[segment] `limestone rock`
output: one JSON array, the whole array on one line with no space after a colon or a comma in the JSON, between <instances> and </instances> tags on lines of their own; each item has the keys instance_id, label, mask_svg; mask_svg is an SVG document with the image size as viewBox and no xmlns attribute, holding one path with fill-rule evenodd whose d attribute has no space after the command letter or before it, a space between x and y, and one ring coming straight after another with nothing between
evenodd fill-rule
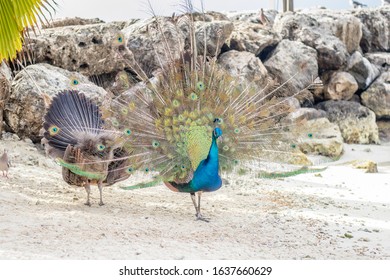
<instances>
[{"instance_id":1,"label":"limestone rock","mask_svg":"<svg viewBox=\"0 0 390 280\"><path fill-rule=\"evenodd\" d=\"M275 32L271 29L267 27L262 26L261 24L244 21L238 21L234 23L234 29L230 37L227 41L226 44L229 49L240 51L247 51L261 57L267 57L268 53L280 42L281 38L279 34Z\"/></svg>"},{"instance_id":2,"label":"limestone rock","mask_svg":"<svg viewBox=\"0 0 390 280\"><path fill-rule=\"evenodd\" d=\"M10 92L11 88L12 75L11 71L7 65L3 62L1 62L0 65L0 138L1 138L3 126L3 114L5 105L9 97Z\"/></svg>"},{"instance_id":3,"label":"limestone rock","mask_svg":"<svg viewBox=\"0 0 390 280\"><path fill-rule=\"evenodd\" d=\"M374 111L378 119L379 118L390 118L390 72L384 72L366 91L361 94L362 104Z\"/></svg>"},{"instance_id":4,"label":"limestone rock","mask_svg":"<svg viewBox=\"0 0 390 280\"><path fill-rule=\"evenodd\" d=\"M319 25L319 28L335 36L341 40L346 47L349 54L351 54L356 51L360 50L360 43L363 33L363 25L360 20L351 14L351 11L343 10L313 9L315 10L309 10L308 13L311 17L315 18Z\"/></svg>"},{"instance_id":5,"label":"limestone rock","mask_svg":"<svg viewBox=\"0 0 390 280\"><path fill-rule=\"evenodd\" d=\"M46 64L35 64L27 67L16 75L13 81L10 97L5 109L5 119L10 128L15 133L22 138L30 138L35 142L39 141L39 130L41 129L43 117L45 113L45 99L44 95L51 97L61 90L70 89L78 90L84 93L93 99L102 101L106 93L103 89L90 82L85 76L75 72L74 73Z\"/></svg>"},{"instance_id":6,"label":"limestone rock","mask_svg":"<svg viewBox=\"0 0 390 280\"><path fill-rule=\"evenodd\" d=\"M359 89L365 89L378 77L380 73L378 69L373 65L364 57L358 52L355 52L349 59L347 69L349 73L353 75L357 82L359 86Z\"/></svg>"},{"instance_id":7,"label":"limestone rock","mask_svg":"<svg viewBox=\"0 0 390 280\"><path fill-rule=\"evenodd\" d=\"M299 145L300 149L305 153L321 155L333 158L338 158L342 154L343 150L343 139L339 128L336 124L332 123L326 118L316 118L306 122L306 123L302 125L302 128L310 131L314 128L321 128L315 130L312 138L302 141Z\"/></svg>"},{"instance_id":8,"label":"limestone rock","mask_svg":"<svg viewBox=\"0 0 390 280\"><path fill-rule=\"evenodd\" d=\"M369 160L365 160L361 161L356 161L352 163L353 168L362 169L366 170L366 173L378 173L377 165L378 164L374 162Z\"/></svg>"},{"instance_id":9,"label":"limestone rock","mask_svg":"<svg viewBox=\"0 0 390 280\"><path fill-rule=\"evenodd\" d=\"M69 18L57 19L52 21L48 24L44 24L41 29L54 28L67 26L78 25L82 25L97 24L104 23L104 21L98 18L87 19L78 17L73 17L75 18Z\"/></svg>"},{"instance_id":10,"label":"limestone rock","mask_svg":"<svg viewBox=\"0 0 390 280\"><path fill-rule=\"evenodd\" d=\"M321 109L327 112L330 121L338 125L342 134L343 138L346 143L357 143L362 144L375 143L379 143L378 128L375 121L375 114L369 109L355 102L341 101L335 101L331 100L322 102L316 105L316 109Z\"/></svg>"},{"instance_id":11,"label":"limestone rock","mask_svg":"<svg viewBox=\"0 0 390 280\"><path fill-rule=\"evenodd\" d=\"M321 77L324 81L325 85L324 90L324 96L326 100L347 100L351 99L354 94L358 89L358 85L354 77L350 74L346 72L338 72L330 71L332 72L327 72Z\"/></svg>"},{"instance_id":12,"label":"limestone rock","mask_svg":"<svg viewBox=\"0 0 390 280\"><path fill-rule=\"evenodd\" d=\"M318 55L318 65L320 72L328 70L337 70L345 66L349 55L345 45L341 40L320 26L319 22L313 17L309 15L301 13L285 13L281 15L278 15L275 21L274 26L275 31L279 32L284 39L297 40L315 49Z\"/></svg>"},{"instance_id":13,"label":"limestone rock","mask_svg":"<svg viewBox=\"0 0 390 280\"><path fill-rule=\"evenodd\" d=\"M388 7L381 7L383 8L371 9L362 9L354 11L353 13L363 24L363 34L362 39L360 43L363 52L388 51L390 51L390 8Z\"/></svg>"},{"instance_id":14,"label":"limestone rock","mask_svg":"<svg viewBox=\"0 0 390 280\"><path fill-rule=\"evenodd\" d=\"M381 72L390 71L390 52L377 52L375 53L366 53L365 56L371 63L372 64L376 66Z\"/></svg>"},{"instance_id":15,"label":"limestone rock","mask_svg":"<svg viewBox=\"0 0 390 280\"><path fill-rule=\"evenodd\" d=\"M180 54L183 49L188 46L187 35L189 34L188 25L188 19L183 19L184 15L181 18L174 20L172 18L158 17L157 20L153 19L142 20L123 29L122 31L127 39L126 47L133 53L135 59L144 72L149 76L153 76L154 72L161 68L161 64L165 64L172 59L180 59ZM195 21L198 53L202 54L206 48L207 55L215 56L219 54L222 46L233 30L233 24L227 20L217 20L211 21L211 19L226 18L221 14L214 13L210 15L206 14L206 21L201 21L202 17L198 17L199 21ZM167 47L171 50L168 54L166 51ZM203 45L206 40L207 44L206 47ZM177 20L178 26L175 25ZM161 34L161 29L164 34Z\"/></svg>"},{"instance_id":16,"label":"limestone rock","mask_svg":"<svg viewBox=\"0 0 390 280\"><path fill-rule=\"evenodd\" d=\"M282 40L275 49L270 56L264 63L264 64L268 71L272 76L277 78L279 83L283 83L291 79L288 85L291 89L290 95L294 94L311 84L311 78L318 76L318 67L316 58L318 53L312 48L307 46L300 42L287 40ZM291 77L295 77L292 80Z\"/></svg>"},{"instance_id":17,"label":"limestone rock","mask_svg":"<svg viewBox=\"0 0 390 280\"><path fill-rule=\"evenodd\" d=\"M222 54L219 58L218 63L232 75L242 77L249 81L252 81L258 84L263 84L266 79L268 75L267 69L265 68L260 59L256 57L253 53L247 52L240 52L233 50Z\"/></svg>"},{"instance_id":18,"label":"limestone rock","mask_svg":"<svg viewBox=\"0 0 390 280\"><path fill-rule=\"evenodd\" d=\"M376 122L379 130L379 136L381 141L384 142L390 142L390 120L380 120Z\"/></svg>"},{"instance_id":19,"label":"limestone rock","mask_svg":"<svg viewBox=\"0 0 390 280\"><path fill-rule=\"evenodd\" d=\"M36 63L46 63L72 71L76 71L88 76L95 75L123 70L127 66L124 60L120 58L118 47L124 39L120 32L122 25L115 23L105 23L103 24L83 25L44 29L35 36L31 36L30 43L30 47L34 55Z\"/></svg>"},{"instance_id":20,"label":"limestone rock","mask_svg":"<svg viewBox=\"0 0 390 280\"><path fill-rule=\"evenodd\" d=\"M307 120L311 120L321 118L326 118L327 115L325 111L321 110L318 110L314 108L300 108L288 114L286 118L286 121L293 123L293 122L302 120L306 119Z\"/></svg>"}]
</instances>

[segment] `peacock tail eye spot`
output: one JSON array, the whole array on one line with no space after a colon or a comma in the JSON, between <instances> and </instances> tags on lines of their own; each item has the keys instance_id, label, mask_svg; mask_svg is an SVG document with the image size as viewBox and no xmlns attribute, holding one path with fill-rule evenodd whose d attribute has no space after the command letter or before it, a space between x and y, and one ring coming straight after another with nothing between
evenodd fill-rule
<instances>
[{"instance_id":1,"label":"peacock tail eye spot","mask_svg":"<svg viewBox=\"0 0 390 280\"><path fill-rule=\"evenodd\" d=\"M121 112L123 115L127 115L128 114L128 110L126 108L122 108L121 111Z\"/></svg>"},{"instance_id":2,"label":"peacock tail eye spot","mask_svg":"<svg viewBox=\"0 0 390 280\"><path fill-rule=\"evenodd\" d=\"M173 99L172 105L177 108L178 107L180 106L180 102L179 101L175 99L174 101Z\"/></svg>"},{"instance_id":3,"label":"peacock tail eye spot","mask_svg":"<svg viewBox=\"0 0 390 280\"><path fill-rule=\"evenodd\" d=\"M177 141L177 145L176 143L177 147L181 148L179 147L182 147L182 143L178 142Z\"/></svg>"},{"instance_id":4,"label":"peacock tail eye spot","mask_svg":"<svg viewBox=\"0 0 390 280\"><path fill-rule=\"evenodd\" d=\"M123 37L122 36L118 36L117 41L120 43L124 42L123 41Z\"/></svg>"},{"instance_id":5,"label":"peacock tail eye spot","mask_svg":"<svg viewBox=\"0 0 390 280\"><path fill-rule=\"evenodd\" d=\"M311 133L310 132L307 136L310 138L313 138L313 134Z\"/></svg>"},{"instance_id":6,"label":"peacock tail eye spot","mask_svg":"<svg viewBox=\"0 0 390 280\"><path fill-rule=\"evenodd\" d=\"M185 171L186 169L185 165L181 165L181 170Z\"/></svg>"},{"instance_id":7,"label":"peacock tail eye spot","mask_svg":"<svg viewBox=\"0 0 390 280\"><path fill-rule=\"evenodd\" d=\"M111 122L113 126L119 126L119 122L115 119L114 118Z\"/></svg>"},{"instance_id":8,"label":"peacock tail eye spot","mask_svg":"<svg viewBox=\"0 0 390 280\"><path fill-rule=\"evenodd\" d=\"M128 167L126 170L126 172L130 174L131 173L135 170L131 167Z\"/></svg>"},{"instance_id":9,"label":"peacock tail eye spot","mask_svg":"<svg viewBox=\"0 0 390 280\"><path fill-rule=\"evenodd\" d=\"M239 160L235 159L234 161L233 159L233 164L236 165L240 164L239 163Z\"/></svg>"},{"instance_id":10,"label":"peacock tail eye spot","mask_svg":"<svg viewBox=\"0 0 390 280\"><path fill-rule=\"evenodd\" d=\"M98 152L99 151L103 151L105 149L105 145L101 144L98 144L97 147Z\"/></svg>"},{"instance_id":11,"label":"peacock tail eye spot","mask_svg":"<svg viewBox=\"0 0 390 280\"><path fill-rule=\"evenodd\" d=\"M239 128L235 128L234 131L235 134L239 134L240 133L240 129Z\"/></svg>"},{"instance_id":12,"label":"peacock tail eye spot","mask_svg":"<svg viewBox=\"0 0 390 280\"><path fill-rule=\"evenodd\" d=\"M193 93L190 94L190 99L194 101L196 101L198 99L198 95L197 94L193 92Z\"/></svg>"},{"instance_id":13,"label":"peacock tail eye spot","mask_svg":"<svg viewBox=\"0 0 390 280\"><path fill-rule=\"evenodd\" d=\"M152 145L154 148L158 148L160 145L161 144L157 141L154 141L153 140Z\"/></svg>"},{"instance_id":14,"label":"peacock tail eye spot","mask_svg":"<svg viewBox=\"0 0 390 280\"><path fill-rule=\"evenodd\" d=\"M184 121L185 119L185 118L181 113L178 117L179 121Z\"/></svg>"},{"instance_id":15,"label":"peacock tail eye spot","mask_svg":"<svg viewBox=\"0 0 390 280\"><path fill-rule=\"evenodd\" d=\"M76 79L72 79L71 84L75 86L77 86L79 83L80 82Z\"/></svg>"},{"instance_id":16,"label":"peacock tail eye spot","mask_svg":"<svg viewBox=\"0 0 390 280\"><path fill-rule=\"evenodd\" d=\"M296 144L291 144L291 148L295 149L297 147Z\"/></svg>"},{"instance_id":17,"label":"peacock tail eye spot","mask_svg":"<svg viewBox=\"0 0 390 280\"><path fill-rule=\"evenodd\" d=\"M124 133L126 136L130 136L132 132L130 129L126 129L125 128Z\"/></svg>"},{"instance_id":18,"label":"peacock tail eye spot","mask_svg":"<svg viewBox=\"0 0 390 280\"><path fill-rule=\"evenodd\" d=\"M198 82L196 85L197 89L200 91L201 91L205 90L205 86L203 82Z\"/></svg>"},{"instance_id":19,"label":"peacock tail eye spot","mask_svg":"<svg viewBox=\"0 0 390 280\"><path fill-rule=\"evenodd\" d=\"M50 127L49 130L49 134L52 136L56 135L60 132L60 128L54 125Z\"/></svg>"},{"instance_id":20,"label":"peacock tail eye spot","mask_svg":"<svg viewBox=\"0 0 390 280\"><path fill-rule=\"evenodd\" d=\"M149 168L145 168L145 172L149 172L150 171Z\"/></svg>"},{"instance_id":21,"label":"peacock tail eye spot","mask_svg":"<svg viewBox=\"0 0 390 280\"><path fill-rule=\"evenodd\" d=\"M229 147L228 146L224 146L223 149L224 151L228 151L229 149Z\"/></svg>"}]
</instances>

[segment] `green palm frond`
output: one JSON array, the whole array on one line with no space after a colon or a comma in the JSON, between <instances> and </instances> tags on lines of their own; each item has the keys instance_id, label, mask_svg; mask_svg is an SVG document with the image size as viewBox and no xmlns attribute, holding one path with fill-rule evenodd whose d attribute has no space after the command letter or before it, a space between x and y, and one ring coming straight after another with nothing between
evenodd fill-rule
<instances>
[{"instance_id":1,"label":"green palm frond","mask_svg":"<svg viewBox=\"0 0 390 280\"><path fill-rule=\"evenodd\" d=\"M39 22L44 23L46 19L45 12L50 14L50 10L56 11L55 10L54 6L58 4L53 0L0 0L0 62L4 60L12 60L16 58L18 52L22 50L23 39L27 28L30 27L34 28L35 25Z\"/></svg>"}]
</instances>

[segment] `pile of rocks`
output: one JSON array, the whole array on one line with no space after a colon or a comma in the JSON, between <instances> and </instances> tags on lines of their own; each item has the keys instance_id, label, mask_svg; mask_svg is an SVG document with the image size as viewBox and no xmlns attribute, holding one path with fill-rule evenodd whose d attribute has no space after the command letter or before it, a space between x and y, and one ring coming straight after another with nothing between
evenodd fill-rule
<instances>
[{"instance_id":1,"label":"pile of rocks","mask_svg":"<svg viewBox=\"0 0 390 280\"><path fill-rule=\"evenodd\" d=\"M260 86L269 78L281 84L292 77L291 93L300 91L297 97L298 108L290 117L304 116L313 121L318 120L325 127L321 147L314 148L327 155L338 156L342 151L342 142L353 143L379 143L381 139L390 141L390 6L376 9L363 9L352 11L334 11L322 9L279 14L275 11L265 11L270 23L262 24L257 13L237 13L228 15L212 12L195 18L196 37L202 38L205 32L208 39L199 40L199 50L217 58L220 65L233 74L255 82ZM89 22L81 19L57 22L55 28L46 28L30 39L30 46L36 63L27 67L12 77L4 63L0 69L0 118L4 119L5 129L38 142L45 105L45 96L52 96L61 89L76 88L89 94L101 101L107 93L103 88L116 92L127 90L134 84L134 61L151 77L158 69L166 45L170 45L172 57L177 57L186 43L184 34L188 32L187 24L179 18L159 18L164 29L163 36L152 19L105 23L95 20ZM120 44L125 44L128 48L121 48ZM99 87L91 81L98 81ZM323 139L330 139L326 144Z\"/></svg>"}]
</instances>

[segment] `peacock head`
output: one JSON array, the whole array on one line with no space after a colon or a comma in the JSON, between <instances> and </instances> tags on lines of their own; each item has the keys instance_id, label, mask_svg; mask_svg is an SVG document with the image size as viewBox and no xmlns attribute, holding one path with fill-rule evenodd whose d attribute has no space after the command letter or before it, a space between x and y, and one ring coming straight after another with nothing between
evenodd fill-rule
<instances>
[{"instance_id":1,"label":"peacock head","mask_svg":"<svg viewBox=\"0 0 390 280\"><path fill-rule=\"evenodd\" d=\"M213 133L213 138L216 139L222 139L222 134L223 134L221 129L219 127L215 127L217 128L214 128Z\"/></svg>"}]
</instances>

